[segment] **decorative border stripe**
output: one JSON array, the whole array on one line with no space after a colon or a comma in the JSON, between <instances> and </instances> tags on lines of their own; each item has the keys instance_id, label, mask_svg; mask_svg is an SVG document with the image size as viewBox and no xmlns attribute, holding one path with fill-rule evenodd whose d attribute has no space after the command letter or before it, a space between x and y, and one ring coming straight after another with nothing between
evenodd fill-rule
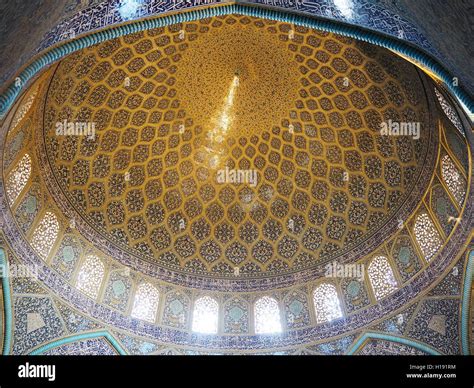
<instances>
[{"instance_id":1,"label":"decorative border stripe","mask_svg":"<svg viewBox=\"0 0 474 388\"><path fill-rule=\"evenodd\" d=\"M12 332L12 312L11 297L10 284L8 275L7 275L2 277L3 300L4 302L4 322L5 320L4 328L5 332L4 334L3 355L9 355L10 353ZM8 274L8 261L5 254L4 250L0 247L0 266L3 266L4 270L3 273Z\"/></svg>"},{"instance_id":2,"label":"decorative border stripe","mask_svg":"<svg viewBox=\"0 0 474 388\"><path fill-rule=\"evenodd\" d=\"M452 83L453 76L433 56L428 54L423 50L415 47L402 40L365 29L359 26L351 25L332 20L325 20L311 16L280 10L267 9L260 6L250 6L238 4L225 5L199 9L150 19L141 20L87 35L61 45L48 51L32 63L19 75L20 85L25 85L42 69L57 60L78 50L124 35L150 29L212 17L233 14L238 14L289 23L339 34L364 41L393 50L418 62L444 82L446 87L461 101L467 106L470 111L474 111L474 102L469 95L459 86L455 87ZM13 81L5 92L0 96L0 119L5 115L20 92L22 86L16 86Z\"/></svg>"},{"instance_id":3,"label":"decorative border stripe","mask_svg":"<svg viewBox=\"0 0 474 388\"><path fill-rule=\"evenodd\" d=\"M127 355L127 353L114 337L107 330L102 331L87 333L78 334L63 338L53 341L41 346L34 350L29 353L31 355L40 355L54 348L64 345L69 344L83 340L91 339L95 339L103 337L109 342L118 353L120 355Z\"/></svg>"},{"instance_id":4,"label":"decorative border stripe","mask_svg":"<svg viewBox=\"0 0 474 388\"><path fill-rule=\"evenodd\" d=\"M469 257L467 262L462 296L461 315L461 328L462 350L463 355L470 355L469 340L469 323L470 301L471 294L470 292L474 276L474 250L470 250Z\"/></svg>"},{"instance_id":5,"label":"decorative border stripe","mask_svg":"<svg viewBox=\"0 0 474 388\"><path fill-rule=\"evenodd\" d=\"M469 109L474 111L474 105L470 97L459 87L452 87L451 82L451 76L441 64L422 51L402 41L373 32L367 31L360 27L346 25L333 21L317 19L313 17L285 12L238 5L237 4L203 9L139 21L95 33L64 44L51 50L35 61L20 74L23 86L42 69L53 62L73 52L113 38L131 33L178 23L234 13L280 21L331 32L361 40L387 48L418 61L444 81L446 85ZM469 293L472 282L474 265L474 252L471 251L466 269L466 275L463 292L462 311L462 348L464 354L469 354L468 343ZM35 350L30 354L39 354L52 348L79 340L100 337L105 337L120 354L127 354L111 334L105 331L72 336L54 341ZM5 333L4 354L8 354L11 344L12 326L11 322L12 314L10 287L8 277L2 278L5 310ZM432 354L440 353L422 344L404 338L378 333L365 333L348 352L352 355L368 338L378 338L403 343ZM12 84L0 99L0 117L5 115L22 88ZM0 264L7 264L4 252L0 248Z\"/></svg>"},{"instance_id":6,"label":"decorative border stripe","mask_svg":"<svg viewBox=\"0 0 474 388\"><path fill-rule=\"evenodd\" d=\"M462 341L462 351L464 355L470 355L468 337L470 297L470 291L474 275L474 249L469 253L463 289L462 307L461 311L462 317L462 325L461 329ZM104 337L114 348L121 355L126 355L127 353L114 337L107 331L96 332L79 334L53 341L30 352L30 355L38 355L59 346L83 340ZM380 339L408 345L432 355L441 355L438 351L425 344L409 339L397 336L386 334L373 332L369 332L361 336L356 342L346 353L348 355L354 355L365 343L368 339ZM2 280L5 314L5 340L4 344L3 355L8 355L11 346L12 320L11 296L8 276L4 276ZM7 265L7 261L3 249L0 248L0 265Z\"/></svg>"},{"instance_id":7,"label":"decorative border stripe","mask_svg":"<svg viewBox=\"0 0 474 388\"><path fill-rule=\"evenodd\" d=\"M387 334L372 332L367 332L360 337L349 349L346 353L348 355L354 355L356 351L362 348L366 341L372 339L380 339L402 344L407 345L422 351L431 355L441 355L441 353L426 344L402 337Z\"/></svg>"}]
</instances>

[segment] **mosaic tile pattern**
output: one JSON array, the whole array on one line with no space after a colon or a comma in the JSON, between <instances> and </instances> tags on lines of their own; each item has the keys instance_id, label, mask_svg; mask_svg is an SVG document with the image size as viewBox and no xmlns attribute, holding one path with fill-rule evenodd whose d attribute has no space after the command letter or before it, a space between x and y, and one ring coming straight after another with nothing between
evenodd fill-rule
<instances>
[{"instance_id":1,"label":"mosaic tile pattern","mask_svg":"<svg viewBox=\"0 0 474 388\"><path fill-rule=\"evenodd\" d=\"M358 354L363 355L426 355L428 354L420 350L407 345L402 344L386 340L374 339L370 339L359 352Z\"/></svg>"},{"instance_id":2,"label":"mosaic tile pattern","mask_svg":"<svg viewBox=\"0 0 474 388\"><path fill-rule=\"evenodd\" d=\"M131 9L129 12L127 8L121 9L121 0L108 0L89 7L81 11L72 17L57 25L44 37L38 51L55 43L64 39L68 39L72 36L76 36L88 31L142 17L170 12L183 11L197 6L223 3L226 1L220 0L180 0L169 2L156 2L152 0L145 0L140 2L140 6L136 9Z\"/></svg>"},{"instance_id":3,"label":"mosaic tile pattern","mask_svg":"<svg viewBox=\"0 0 474 388\"><path fill-rule=\"evenodd\" d=\"M370 301L366 283L357 279L351 278L346 278L341 280L341 288L343 293L344 303L346 309L349 313L364 307L370 304Z\"/></svg>"},{"instance_id":4,"label":"mosaic tile pattern","mask_svg":"<svg viewBox=\"0 0 474 388\"><path fill-rule=\"evenodd\" d=\"M41 210L42 208L42 191L40 186L38 182L35 182L29 187L27 192L21 200L17 207L15 211L15 215L18 222L23 233L27 234L29 231L35 219Z\"/></svg>"},{"instance_id":5,"label":"mosaic tile pattern","mask_svg":"<svg viewBox=\"0 0 474 388\"><path fill-rule=\"evenodd\" d=\"M12 164L12 163L18 155L19 151L27 146L32 137L32 129L31 127L32 123L31 119L27 119L21 124L20 129L14 130L12 128L12 132L10 135L10 139L6 147L6 151L4 154L4 166L7 170Z\"/></svg>"},{"instance_id":6,"label":"mosaic tile pattern","mask_svg":"<svg viewBox=\"0 0 474 388\"><path fill-rule=\"evenodd\" d=\"M418 89L422 87L413 66L384 50L330 34L252 18L227 16L129 35L74 54L62 62L52 81L47 98L45 132L48 157L64 193L80 215L122 249L156 263L156 257L166 259L156 264L179 271L229 277L229 267L240 266L242 277L257 277L304 268L347 252L365 241L390 219L416 185L429 142L427 130L417 142L407 136L399 139L378 134L383 120L415 120L427 125L426 107ZM65 120L95 121L98 132L94 139L57 135L54 123ZM255 186L219 182L219 173L229 170L254 171L258 178ZM235 86L235 97L231 107L232 125L227 129L217 129L221 103ZM195 66L204 69L199 77L190 77L186 70ZM312 263L293 260L302 253L312 255ZM209 96L206 104L194 104L203 91ZM266 66L282 69L269 77ZM219 49L222 38L233 51ZM265 97L270 93L278 107L269 104ZM244 47L249 54L244 60L239 56ZM239 84L229 88L236 76ZM209 49L214 53L209 59L205 54Z\"/></svg>"},{"instance_id":7,"label":"mosaic tile pattern","mask_svg":"<svg viewBox=\"0 0 474 388\"><path fill-rule=\"evenodd\" d=\"M464 201L466 193L466 183L465 179L455 163L451 157L443 151L440 164L441 176L446 185L458 204L461 206Z\"/></svg>"},{"instance_id":8,"label":"mosaic tile pattern","mask_svg":"<svg viewBox=\"0 0 474 388\"><path fill-rule=\"evenodd\" d=\"M226 302L224 309L224 332L227 334L243 334L249 332L249 306L247 302L239 298L232 298Z\"/></svg>"},{"instance_id":9,"label":"mosaic tile pattern","mask_svg":"<svg viewBox=\"0 0 474 388\"><path fill-rule=\"evenodd\" d=\"M64 235L58 248L52 260L52 267L60 273L67 279L71 279L72 274L78 261L81 256L83 249L82 245L75 236L69 235Z\"/></svg>"},{"instance_id":10,"label":"mosaic tile pattern","mask_svg":"<svg viewBox=\"0 0 474 388\"><path fill-rule=\"evenodd\" d=\"M439 284L434 287L429 293L430 296L441 296L446 295L458 296L461 294L462 284L465 262L465 257L461 257L461 258L446 276L442 280Z\"/></svg>"},{"instance_id":11,"label":"mosaic tile pattern","mask_svg":"<svg viewBox=\"0 0 474 388\"><path fill-rule=\"evenodd\" d=\"M443 186L437 185L432 188L431 195L431 208L435 214L438 221L445 234L445 236L449 236L455 225L452 219L458 217L458 211L453 203L450 198Z\"/></svg>"},{"instance_id":12,"label":"mosaic tile pattern","mask_svg":"<svg viewBox=\"0 0 474 388\"><path fill-rule=\"evenodd\" d=\"M439 103L441 106L443 111L452 123L460 133L464 136L465 136L463 128L458 115L454 109L451 105L441 93L438 89L435 89L435 93Z\"/></svg>"},{"instance_id":13,"label":"mosaic tile pattern","mask_svg":"<svg viewBox=\"0 0 474 388\"><path fill-rule=\"evenodd\" d=\"M407 230L405 229L394 241L391 247L391 255L403 280L406 281L414 276L421 268L421 263L417 251Z\"/></svg>"},{"instance_id":14,"label":"mosaic tile pattern","mask_svg":"<svg viewBox=\"0 0 474 388\"><path fill-rule=\"evenodd\" d=\"M459 300L449 299L435 300L427 300L423 302L420 309L417 314L409 331L408 336L424 342L431 345L437 349L441 350L445 354L460 354L459 343L459 333L458 329L459 321Z\"/></svg>"},{"instance_id":15,"label":"mosaic tile pattern","mask_svg":"<svg viewBox=\"0 0 474 388\"><path fill-rule=\"evenodd\" d=\"M286 296L284 300L286 320L286 325L288 329L293 329L308 326L310 323L309 309L308 304L307 297L306 293L301 292L293 291Z\"/></svg>"},{"instance_id":16,"label":"mosaic tile pattern","mask_svg":"<svg viewBox=\"0 0 474 388\"><path fill-rule=\"evenodd\" d=\"M129 276L125 276L119 272L115 271L109 276L104 297L104 303L111 307L124 312L127 307L128 302L131 295L132 282Z\"/></svg>"},{"instance_id":17,"label":"mosaic tile pattern","mask_svg":"<svg viewBox=\"0 0 474 388\"><path fill-rule=\"evenodd\" d=\"M32 166L31 162L31 158L29 154L24 154L19 161L15 164L13 168L9 173L6 179L6 188L8 195L9 200L11 205L16 201L25 187L31 175Z\"/></svg>"},{"instance_id":18,"label":"mosaic tile pattern","mask_svg":"<svg viewBox=\"0 0 474 388\"><path fill-rule=\"evenodd\" d=\"M166 348L161 345L124 335L117 334L117 338L123 343L126 344L131 353L136 354L158 353L163 354L209 354L209 352L182 348ZM315 345L308 346L304 348L297 348L290 350L266 352L259 354L343 354L359 335L352 335L335 341L331 341ZM420 331L427 330L423 326L423 322L428 322L428 328L432 331L438 332L444 330L451 323L455 323L450 321L453 317L452 313L457 314L457 306L453 306L451 313L446 314L444 318L438 314L431 314L434 312L446 313L447 309L438 309L437 305L430 309L420 309L416 318L411 326L411 334L417 327ZM416 307L416 304L411 306L401 314L404 320L400 323L398 315L379 325L376 329L399 335L404 331L407 324ZM62 350L53 350L51 354L84 354L110 354L101 346L97 346L76 343L76 345L67 346ZM360 351L360 354L388 354L393 351L396 354L403 354L396 351L398 345L388 346L384 345L381 347L377 346L377 353L375 348L370 351L364 350ZM65 321L67 322L67 316L70 316L71 310L61 304L56 303ZM55 315L48 311L53 309L53 305L49 304L43 311L50 315ZM436 303L444 301L433 301L427 300L426 303ZM395 323L397 326L397 330L390 329ZM97 327L91 327L86 330L90 330ZM401 352L402 348L397 350ZM428 315L424 316L427 311ZM457 319L455 315L453 319Z\"/></svg>"},{"instance_id":19,"label":"mosaic tile pattern","mask_svg":"<svg viewBox=\"0 0 474 388\"><path fill-rule=\"evenodd\" d=\"M59 302L55 302L59 311L69 333L75 333L92 330L100 328L100 325L83 315L64 304Z\"/></svg>"},{"instance_id":20,"label":"mosaic tile pattern","mask_svg":"<svg viewBox=\"0 0 474 388\"><path fill-rule=\"evenodd\" d=\"M469 50L457 43L460 31L469 32L468 20L464 17L467 12L462 4L447 5L442 1L437 1L436 5L420 3L415 4L404 0L389 1L381 0L376 2L355 0L355 12L350 22L385 33L403 37L414 42L422 42L427 41L421 32L428 33L432 43L445 55L438 54L435 49L429 48L432 53L451 68L453 73L462 75L462 84L469 85L472 92L472 78L463 69L469 68L469 63L463 62L463 58L471 58ZM9 17L5 18L5 32L4 52L17 52L16 58L23 58L19 63L28 61L28 55L37 45L39 50L55 42L69 39L72 35L94 29L99 25L104 26L125 20L120 15L120 1L110 2L74 2L63 7L53 7L46 5L39 7L30 7L25 4L7 10L6 15L13 12L14 27L7 24ZM260 4L270 4L293 11L299 11L326 18L333 18L345 21L344 14L337 10L332 2L317 2L304 0L300 3L262 0ZM172 8L181 9L208 4L218 3L218 1L188 1L159 4L146 0L144 6L126 18L135 19L139 17L168 11ZM20 50L10 43L12 31L17 32L18 27L29 32L32 38L25 50ZM8 63L8 71L3 80L9 78L19 64ZM64 20L48 33L40 44L41 34L57 24L59 20ZM43 20L32 28L29 22L32 19ZM95 21L91 24L91 16ZM411 12L406 12L407 7ZM430 16L426 17L428 11ZM452 55L454 49L456 54Z\"/></svg>"},{"instance_id":21,"label":"mosaic tile pattern","mask_svg":"<svg viewBox=\"0 0 474 388\"><path fill-rule=\"evenodd\" d=\"M274 340L272 338L272 344ZM117 320L116 322L118 322Z\"/></svg>"},{"instance_id":22,"label":"mosaic tile pattern","mask_svg":"<svg viewBox=\"0 0 474 388\"><path fill-rule=\"evenodd\" d=\"M42 354L46 355L63 356L76 355L99 355L104 356L109 355L109 356L118 354L115 350L106 339L100 338L96 338L92 339L89 339L78 341L72 343L59 346L47 351Z\"/></svg>"},{"instance_id":23,"label":"mosaic tile pattern","mask_svg":"<svg viewBox=\"0 0 474 388\"><path fill-rule=\"evenodd\" d=\"M308 0L296 1L292 4L286 5L286 2L279 0L254 0L246 2L285 8L292 8L302 13L317 15L346 22L352 22L351 15L357 16L357 23L371 29L382 30L386 33L397 37L401 36L405 40L410 41L430 51L436 52L431 45L422 34L418 31L416 27L401 16L393 14L389 9L385 9L378 4L370 1L358 1L356 5L357 13L352 10L348 9L349 14L339 7L333 1L327 0L320 1L312 0Z\"/></svg>"},{"instance_id":24,"label":"mosaic tile pattern","mask_svg":"<svg viewBox=\"0 0 474 388\"><path fill-rule=\"evenodd\" d=\"M189 277L177 277L154 266L144 265L144 266L133 257L128 256L128 254L114 245L108 243L104 245L104 241L97 239L96 233L89 228L87 224L82 223L81 219L76 218L76 228L90 241L95 241L98 247L102 250L106 250L109 255L127 265L140 265L140 270L154 277L158 277L167 276L168 280L174 283L178 281L184 284L194 283L196 281ZM270 283L266 281L264 282L254 279L250 282L245 281L245 279L239 279L238 283L233 282L232 288L247 289L265 286L269 287ZM358 249L351 250L351 254L346 257L347 260L352 260L364 254L364 252L369 252L370 246L377 243L375 240L373 241L367 241L367 245L362 246ZM49 190L51 190L58 199L57 203L60 207L68 201L62 197L62 192L57 190L57 184L50 185L49 177L46 175ZM203 287L208 287L211 289L229 287L224 283L210 280L199 279ZM295 260L295 264L299 265L305 262L304 266L308 265L311 261L311 256L304 254L299 254ZM174 265L178 264L176 255L166 254L159 255L159 260L165 259ZM219 273L233 274L232 268L228 264L217 266ZM312 273L306 272L300 272L298 279L302 279L303 274L306 279L312 279L321 275L311 270ZM193 259L186 265L194 270L201 268L202 264ZM301 228L301 216L290 220L295 228ZM405 206L398 212L401 218L410 213L410 207ZM274 264L269 265L269 270L275 270L281 267L281 261L277 259ZM249 269L255 270L259 267L248 265L244 265L241 272L244 273ZM324 253L334 251L334 244L330 243L325 249ZM386 225L387 231L397 226L398 222L395 218L392 227ZM430 175L426 173L421 175L423 181L428 181ZM272 285L276 281L282 281L282 278L271 278ZM431 162L425 163L425 167L430 171ZM417 198L418 190L412 194L413 199ZM62 208L65 213L70 214L70 209ZM96 219L101 214L95 211L94 218ZM41 143L43 140L40 136L37 140ZM418 146L415 151L419 154L420 150ZM422 182L419 182L421 190L423 186ZM41 160L41 164L47 161ZM188 265L189 264L195 265L193 267ZM252 233L253 229L248 229ZM38 156L42 157L41 152ZM428 155L436 155L432 153Z\"/></svg>"},{"instance_id":25,"label":"mosaic tile pattern","mask_svg":"<svg viewBox=\"0 0 474 388\"><path fill-rule=\"evenodd\" d=\"M406 309L394 316L390 318L375 326L373 330L386 332L391 334L400 335L404 334L413 315L418 305L416 302Z\"/></svg>"},{"instance_id":26,"label":"mosaic tile pattern","mask_svg":"<svg viewBox=\"0 0 474 388\"><path fill-rule=\"evenodd\" d=\"M321 341L333 335L340 335L346 331L360 328L402 306L407 299L412 300L436 278L449 264L450 258L463 238L461 234L447 244L436 263L437 268L428 268L422 277L418 277L407 287L400 290L379 305L369 307L365 312L354 314L343 321L328 325L298 329L280 336L272 336L263 339L258 336L238 336L234 339L219 335L212 338L200 337L188 332L165 329L159 325L150 325L140 323L90 300L79 294L56 273L48 268L42 268L41 278L42 283L75 306L82 313L65 306L58 308L64 317L77 316L70 321L63 318L70 332L86 330L96 324L82 314L86 312L90 317L146 337L176 344L182 347L166 346L159 351L182 354L205 353L205 351L192 349L182 349L191 346L212 349L222 348L226 351L244 352L250 349L275 349L267 352L291 354L310 352L299 347L291 350L277 350L286 347L313 341ZM0 224L5 230L8 241L13 242L18 254L27 261L41 263L41 259L21 239L21 234L17 229L10 215L3 207ZM433 314L426 319L428 329L440 334L449 322L449 317L443 318L442 314ZM345 205L344 195L336 195L326 203L329 210L340 209ZM278 224L265 227L265 238L270 239L279 229ZM444 285L440 284L438 292L442 292L443 287L454 287L455 281L448 279ZM301 218L295 217L293 219L297 231L301 224ZM37 327L41 321L36 314L31 320ZM285 243L290 242L283 252L291 252L291 239L286 239ZM341 347L331 345L326 348L338 352ZM193 305L189 304L182 314L187 315ZM35 288L31 284L23 290L34 292ZM252 239L253 234L250 226L246 239ZM227 201L229 193L225 191L220 197ZM312 237L305 240L312 245L317 239ZM0 187L0 200L4 201L3 187ZM469 217L470 208L468 204L466 212ZM425 321L416 317L422 325ZM414 324L411 330L418 330ZM281 228L289 228L284 223ZM186 243L181 244L186 249ZM184 329L189 330L188 324ZM22 337L18 342L24 341ZM326 130L323 136L327 136ZM166 228L170 227L167 222Z\"/></svg>"},{"instance_id":27,"label":"mosaic tile pattern","mask_svg":"<svg viewBox=\"0 0 474 388\"><path fill-rule=\"evenodd\" d=\"M188 322L188 314L189 310L190 302L189 298L183 293L173 292L166 295L165 307L164 312L162 324L177 328L187 328Z\"/></svg>"},{"instance_id":28,"label":"mosaic tile pattern","mask_svg":"<svg viewBox=\"0 0 474 388\"><path fill-rule=\"evenodd\" d=\"M34 297L27 296L14 298L14 308L15 332L13 346L13 354L19 355L25 354L34 347L41 344L52 340L61 336L64 332L60 319L54 311L51 299L44 297Z\"/></svg>"},{"instance_id":29,"label":"mosaic tile pattern","mask_svg":"<svg viewBox=\"0 0 474 388\"><path fill-rule=\"evenodd\" d=\"M31 124L27 122L23 122L24 119L30 111L35 101L38 90L36 86L26 94L22 103L16 111L11 123L11 128L14 129L21 123L26 126L27 130ZM11 144L14 145L15 143L15 138ZM26 140L28 137L26 135Z\"/></svg>"},{"instance_id":30,"label":"mosaic tile pattern","mask_svg":"<svg viewBox=\"0 0 474 388\"><path fill-rule=\"evenodd\" d=\"M32 279L27 277L13 277L11 281L12 291L17 294L47 294L47 290L40 285Z\"/></svg>"},{"instance_id":31,"label":"mosaic tile pattern","mask_svg":"<svg viewBox=\"0 0 474 388\"><path fill-rule=\"evenodd\" d=\"M49 46L60 40L67 39L74 35L78 35L86 31L122 22L128 18L132 19L145 16L190 8L196 6L223 3L223 1L203 0L181 1L166 3L155 3L150 0L143 1L141 6L126 18L119 11L119 0L100 3L87 9L82 10L78 14L58 25L45 36L39 49ZM382 31L392 35L399 36L402 30L403 38L435 53L437 53L417 28L402 17L393 13L387 5L383 6L366 1L357 1L357 22L367 27ZM283 2L279 0L259 0L246 3L253 3L291 9L295 11L346 21L345 15L330 1L318 1L306 0L293 3Z\"/></svg>"},{"instance_id":32,"label":"mosaic tile pattern","mask_svg":"<svg viewBox=\"0 0 474 388\"><path fill-rule=\"evenodd\" d=\"M356 339L356 335L350 335L337 340L321 344L306 347L306 349L316 353L317 354L330 355L341 355L345 353L349 347L354 341Z\"/></svg>"},{"instance_id":33,"label":"mosaic tile pattern","mask_svg":"<svg viewBox=\"0 0 474 388\"><path fill-rule=\"evenodd\" d=\"M469 171L469 163L467 149L465 141L460 135L458 131L451 125L447 124L443 125L445 137L447 141L449 148L459 161L464 169L464 172Z\"/></svg>"},{"instance_id":34,"label":"mosaic tile pattern","mask_svg":"<svg viewBox=\"0 0 474 388\"><path fill-rule=\"evenodd\" d=\"M154 343L138 339L121 333L117 333L116 336L125 347L130 354L145 355L156 352L163 347Z\"/></svg>"}]
</instances>

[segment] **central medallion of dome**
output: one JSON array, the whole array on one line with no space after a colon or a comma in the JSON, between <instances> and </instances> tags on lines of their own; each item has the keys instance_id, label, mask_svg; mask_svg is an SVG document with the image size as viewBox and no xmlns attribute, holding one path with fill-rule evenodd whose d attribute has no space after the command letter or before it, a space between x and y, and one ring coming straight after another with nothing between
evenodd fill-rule
<instances>
[{"instance_id":1,"label":"central medallion of dome","mask_svg":"<svg viewBox=\"0 0 474 388\"><path fill-rule=\"evenodd\" d=\"M58 65L50 85L45 105L44 134L49 163L69 206L100 235L122 250L156 265L179 272L214 277L262 277L299 271L325 263L369 243L377 245L393 224L399 223L401 208L411 209L422 196L416 190L426 155L430 150L427 108L422 83L414 66L383 49L331 34L248 17L228 16L202 20L124 36L72 54ZM388 120L421 123L420 138L380 135L380 124ZM61 136L54 131L57 122L94 123L95 137Z\"/></svg>"},{"instance_id":2,"label":"central medallion of dome","mask_svg":"<svg viewBox=\"0 0 474 388\"><path fill-rule=\"evenodd\" d=\"M215 28L201 35L186 51L176 73L176 88L183 107L196 124L201 125L206 133L210 132L221 138L260 135L264 131L280 125L282 119L287 118L298 96L299 86L299 78L298 65L293 54L275 31L270 33L262 27L258 27L253 24L236 23L225 24L220 28Z\"/></svg>"}]
</instances>

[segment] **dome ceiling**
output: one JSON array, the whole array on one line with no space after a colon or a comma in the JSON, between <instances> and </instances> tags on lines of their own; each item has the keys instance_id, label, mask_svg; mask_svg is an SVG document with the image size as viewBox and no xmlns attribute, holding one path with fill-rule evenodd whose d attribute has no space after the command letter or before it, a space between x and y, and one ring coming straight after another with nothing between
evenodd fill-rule
<instances>
[{"instance_id":1,"label":"dome ceiling","mask_svg":"<svg viewBox=\"0 0 474 388\"><path fill-rule=\"evenodd\" d=\"M76 213L116 246L159 266L178 271L217 277L238 275L245 277L262 277L293 272L323 264L377 237L378 241L392 232L386 225L399 223L399 211L418 204L417 187L426 155L433 151L429 139L427 105L417 68L386 50L331 34L247 17L228 16L224 18L208 19L121 37L73 54L58 64L48 92L45 106L44 129L47 156L58 183ZM421 122L421 139L379 135L381 121ZM95 137L56 136L55 122L95 122ZM233 174L241 173L246 182L233 182Z\"/></svg>"},{"instance_id":2,"label":"dome ceiling","mask_svg":"<svg viewBox=\"0 0 474 388\"><path fill-rule=\"evenodd\" d=\"M2 123L3 179L0 189L0 262L5 256L11 268L24 264L38 275L31 278L11 277L11 291L11 309L14 325L13 354L40 353L47 347L76 335L104 335L108 353L196 353L363 354L387 351L389 342L424 346L423 352L449 354L466 353L469 276L472 209L471 151L465 118L445 88L406 60L383 48L324 32L232 14L122 36L134 26L125 25L117 38L91 47L90 36L79 37L71 45L88 45L44 70L26 90ZM380 123L419 123L420 136L383 136ZM31 315L40 314L48 330L30 331ZM70 350L57 350L73 353L84 351L78 340ZM392 340L374 345L374 337L388 335ZM84 136L82 125L91 126L93 137Z\"/></svg>"}]
</instances>

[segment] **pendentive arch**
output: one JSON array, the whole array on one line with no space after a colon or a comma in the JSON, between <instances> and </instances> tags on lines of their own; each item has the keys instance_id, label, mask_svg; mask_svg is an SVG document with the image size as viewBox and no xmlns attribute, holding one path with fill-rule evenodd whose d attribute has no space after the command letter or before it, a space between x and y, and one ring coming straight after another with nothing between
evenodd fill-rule
<instances>
[{"instance_id":1,"label":"pendentive arch","mask_svg":"<svg viewBox=\"0 0 474 388\"><path fill-rule=\"evenodd\" d=\"M106 339L119 355L126 355L128 354L115 338L109 332L105 330L100 331L77 334L52 341L46 344L41 345L29 353L29 355L40 355L50 350L60 346L69 344L80 341L91 339L97 339L102 338Z\"/></svg>"},{"instance_id":2,"label":"pendentive arch","mask_svg":"<svg viewBox=\"0 0 474 388\"><path fill-rule=\"evenodd\" d=\"M367 343L370 339L376 339L385 340L409 346L424 352L430 355L441 355L441 353L427 344L403 337L376 332L368 332L360 336L352 346L347 350L346 355L352 355L357 354Z\"/></svg>"}]
</instances>

